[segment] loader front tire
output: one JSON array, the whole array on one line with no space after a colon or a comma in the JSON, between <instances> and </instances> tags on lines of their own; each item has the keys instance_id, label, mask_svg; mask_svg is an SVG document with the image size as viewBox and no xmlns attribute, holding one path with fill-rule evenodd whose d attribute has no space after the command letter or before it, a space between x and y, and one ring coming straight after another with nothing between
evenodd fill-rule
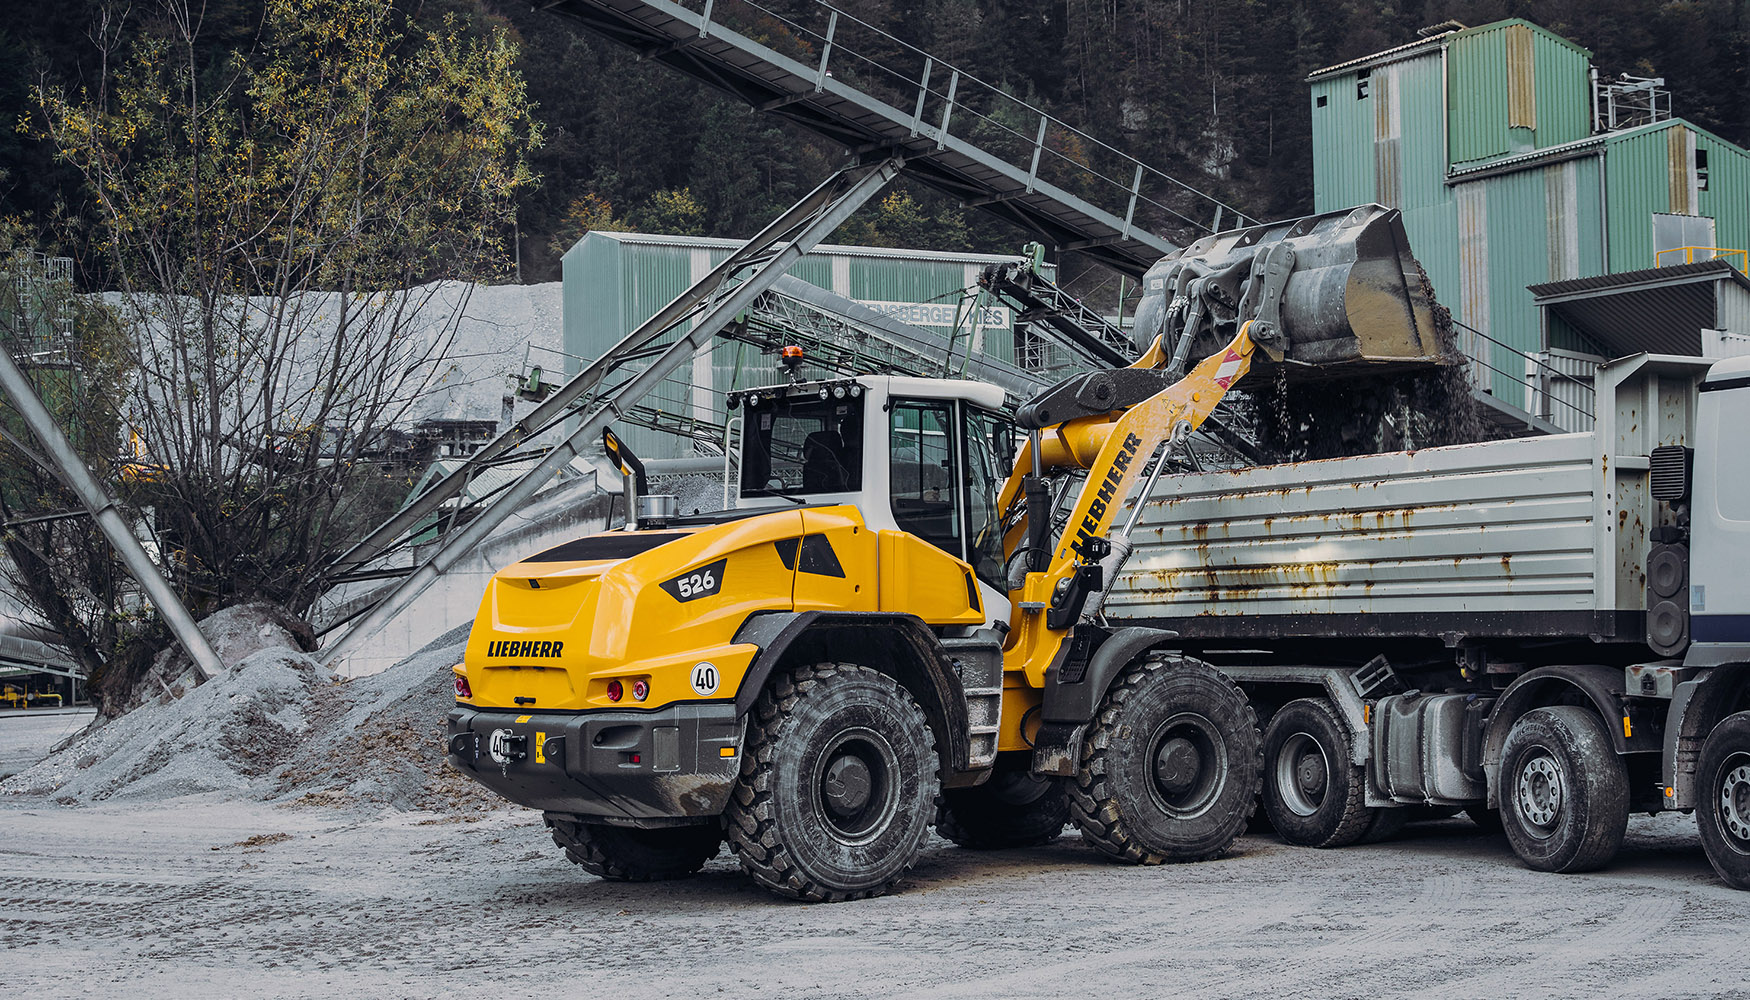
<instances>
[{"instance_id":1,"label":"loader front tire","mask_svg":"<svg viewBox=\"0 0 1750 1000\"><path fill-rule=\"evenodd\" d=\"M936 827L939 834L964 849L987 850L1037 846L1055 840L1070 821L1066 779L1032 775L1030 753L1000 756L993 773L983 785L943 791L943 807Z\"/></svg>"},{"instance_id":2,"label":"loader front tire","mask_svg":"<svg viewBox=\"0 0 1750 1000\"><path fill-rule=\"evenodd\" d=\"M926 717L909 693L892 678L867 667L844 662L799 666L774 677L752 708L741 773L726 813L726 835L745 872L778 895L813 902L837 902L880 895L890 890L917 860L937 813L939 790L938 757Z\"/></svg>"},{"instance_id":3,"label":"loader front tire","mask_svg":"<svg viewBox=\"0 0 1750 1000\"><path fill-rule=\"evenodd\" d=\"M694 874L719 853L723 834L716 824L644 830L585 823L566 815L547 813L543 816L556 844L564 850L569 860L593 874L608 880L638 882L678 879Z\"/></svg>"},{"instance_id":4,"label":"loader front tire","mask_svg":"<svg viewBox=\"0 0 1750 1000\"><path fill-rule=\"evenodd\" d=\"M1219 856L1245 830L1260 793L1261 743L1255 713L1243 692L1219 671L1197 659L1153 656L1130 665L1115 681L1100 704L1083 743L1078 770L1070 791L1072 815L1090 845L1113 859L1139 864L1200 860Z\"/></svg>"}]
</instances>

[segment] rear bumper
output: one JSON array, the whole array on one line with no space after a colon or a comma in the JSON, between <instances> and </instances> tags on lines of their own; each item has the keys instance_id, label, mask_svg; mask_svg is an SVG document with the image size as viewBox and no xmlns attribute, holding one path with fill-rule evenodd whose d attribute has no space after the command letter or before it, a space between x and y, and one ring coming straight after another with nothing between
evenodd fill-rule
<instances>
[{"instance_id":1,"label":"rear bumper","mask_svg":"<svg viewBox=\"0 0 1750 1000\"><path fill-rule=\"evenodd\" d=\"M662 826L674 821L715 817L723 811L739 772L742 726L732 702L685 704L650 712L598 711L578 713L523 713L458 706L448 714L448 759L451 765L513 802L539 810L572 814L612 824Z\"/></svg>"}]
</instances>

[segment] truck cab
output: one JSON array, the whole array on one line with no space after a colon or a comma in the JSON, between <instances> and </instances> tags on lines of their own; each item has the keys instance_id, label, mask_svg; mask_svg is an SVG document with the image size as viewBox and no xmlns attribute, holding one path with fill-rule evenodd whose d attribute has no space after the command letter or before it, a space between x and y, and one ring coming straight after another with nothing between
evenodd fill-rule
<instances>
[{"instance_id":1,"label":"truck cab","mask_svg":"<svg viewBox=\"0 0 1750 1000\"><path fill-rule=\"evenodd\" d=\"M1688 545L1689 572L1688 601L1690 647L1684 658L1687 666L1750 662L1750 577L1744 573L1744 554L1750 551L1750 464L1741 435L1750 425L1750 356L1721 360L1712 366L1698 393L1696 449L1679 457L1685 465L1671 469L1689 479L1692 467L1693 497L1687 497L1692 537Z\"/></svg>"}]
</instances>

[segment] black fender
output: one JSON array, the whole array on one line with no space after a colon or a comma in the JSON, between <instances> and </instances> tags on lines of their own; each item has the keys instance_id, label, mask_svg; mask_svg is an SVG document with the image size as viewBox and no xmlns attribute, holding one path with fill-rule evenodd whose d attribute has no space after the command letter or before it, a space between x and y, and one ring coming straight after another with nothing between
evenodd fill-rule
<instances>
[{"instance_id":1,"label":"black fender","mask_svg":"<svg viewBox=\"0 0 1750 1000\"><path fill-rule=\"evenodd\" d=\"M1693 678L1677 685L1666 714L1662 775L1667 790L1665 804L1668 809L1695 808L1697 791L1695 778L1702 745L1715 726L1737 711L1750 710L1750 664L1731 663L1699 670Z\"/></svg>"},{"instance_id":2,"label":"black fender","mask_svg":"<svg viewBox=\"0 0 1750 1000\"><path fill-rule=\"evenodd\" d=\"M1503 746L1515 721L1534 709L1580 700L1592 706L1601 716L1614 748L1618 754L1662 751L1661 726L1652 717L1645 717L1645 724L1632 726L1630 735L1624 735L1623 718L1632 717L1638 724L1645 714L1629 710L1624 701L1626 693L1623 668L1596 664L1543 666L1530 671L1517 678L1500 697L1490 715L1484 745L1484 772L1488 789L1488 803L1492 808L1499 805L1498 780Z\"/></svg>"},{"instance_id":3,"label":"black fender","mask_svg":"<svg viewBox=\"0 0 1750 1000\"><path fill-rule=\"evenodd\" d=\"M1083 626L1063 644L1046 672L1040 726L1034 740L1034 771L1043 774L1065 775L1074 774L1082 737L1097 708L1118 674L1140 654L1167 644L1179 636L1175 631L1143 627L1128 627L1111 631Z\"/></svg>"},{"instance_id":4,"label":"black fender","mask_svg":"<svg viewBox=\"0 0 1750 1000\"><path fill-rule=\"evenodd\" d=\"M736 692L735 706L738 719L751 710L774 670L783 662L817 662L844 658L892 675L914 695L934 730L945 769L958 773L969 770L970 750L965 689L940 641L927 624L913 614L873 612L805 611L755 613L744 622L732 641L760 646ZM854 643L855 656L832 651L847 643Z\"/></svg>"}]
</instances>

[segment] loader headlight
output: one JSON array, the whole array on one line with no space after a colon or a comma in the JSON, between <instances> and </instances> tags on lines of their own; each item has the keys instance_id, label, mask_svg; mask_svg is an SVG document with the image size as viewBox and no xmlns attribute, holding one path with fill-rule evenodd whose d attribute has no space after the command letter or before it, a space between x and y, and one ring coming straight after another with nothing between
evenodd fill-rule
<instances>
[{"instance_id":1,"label":"loader headlight","mask_svg":"<svg viewBox=\"0 0 1750 1000\"><path fill-rule=\"evenodd\" d=\"M833 394L835 398L842 399L846 397L847 393L847 389L843 384L836 386L833 390Z\"/></svg>"}]
</instances>

